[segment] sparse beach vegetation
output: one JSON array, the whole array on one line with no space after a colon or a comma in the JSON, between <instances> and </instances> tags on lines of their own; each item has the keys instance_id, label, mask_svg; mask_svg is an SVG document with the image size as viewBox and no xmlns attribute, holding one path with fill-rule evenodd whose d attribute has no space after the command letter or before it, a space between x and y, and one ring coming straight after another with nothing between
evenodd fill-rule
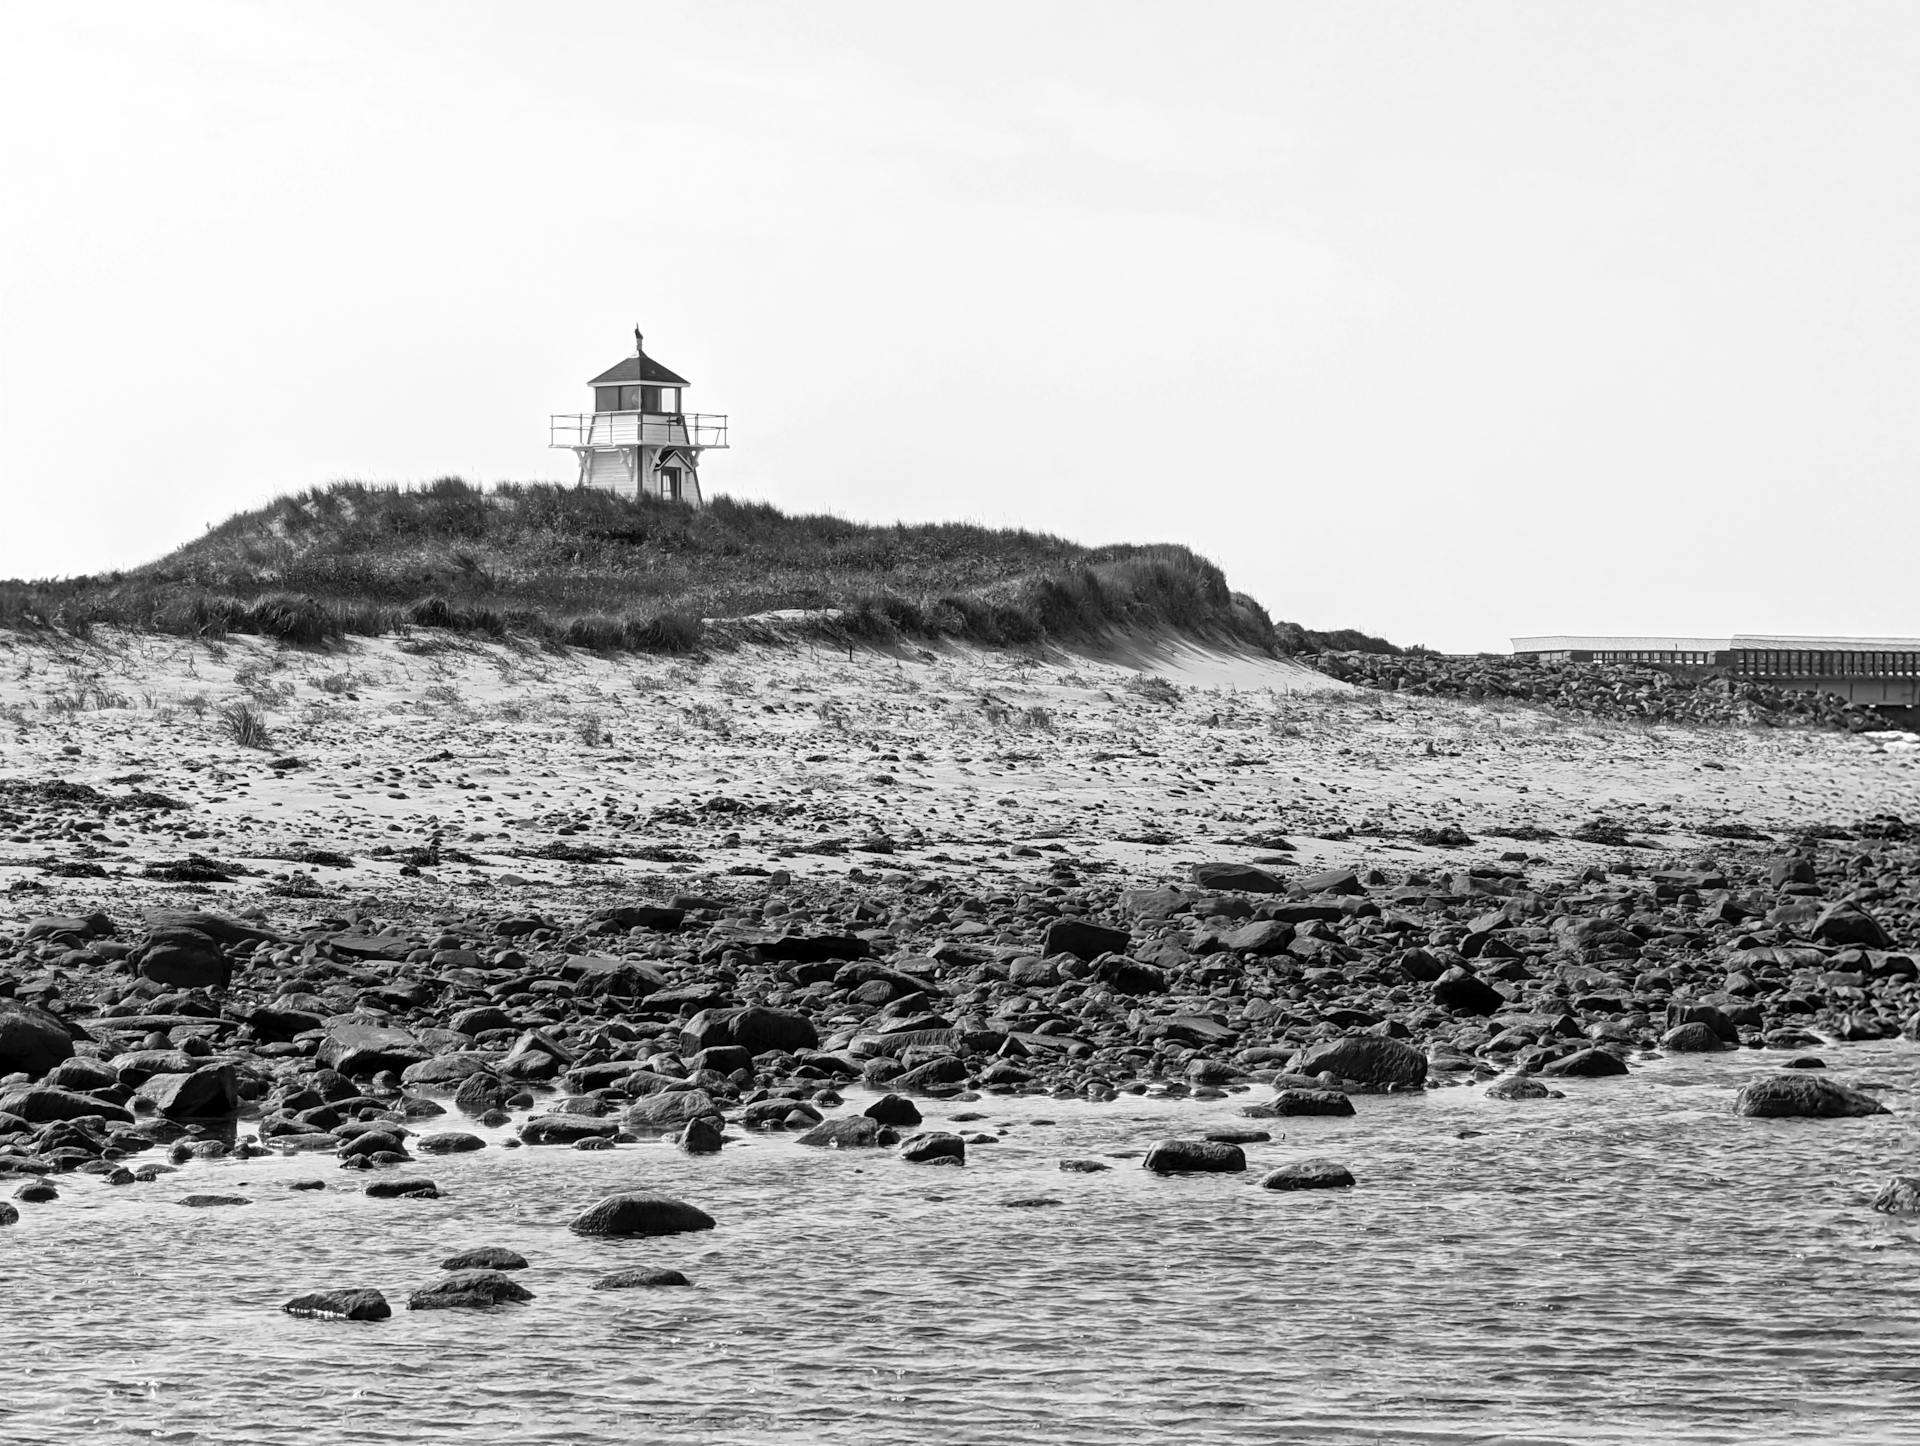
<instances>
[{"instance_id":1,"label":"sparse beach vegetation","mask_svg":"<svg viewBox=\"0 0 1920 1446\"><path fill-rule=\"evenodd\" d=\"M782 627L842 641L959 640L1019 647L1140 630L1177 631L1271 653L1398 649L1350 629L1324 634L1273 621L1255 600L1231 590L1219 568L1183 546L1087 546L1042 533L961 523L875 525L721 497L704 509L574 487L510 483L489 490L446 477L417 489L345 481L284 497L234 517L154 562L128 571L53 580L0 582L0 628L60 631L83 639L103 624L199 639L255 634L304 648L411 631L519 638L595 651L689 654L733 640L714 620L761 620L783 613Z\"/></svg>"}]
</instances>

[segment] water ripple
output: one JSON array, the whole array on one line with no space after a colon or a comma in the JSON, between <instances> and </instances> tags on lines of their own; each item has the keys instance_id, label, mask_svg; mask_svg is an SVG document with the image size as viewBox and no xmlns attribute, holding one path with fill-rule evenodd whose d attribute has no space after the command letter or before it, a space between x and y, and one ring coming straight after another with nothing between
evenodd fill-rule
<instances>
[{"instance_id":1,"label":"water ripple","mask_svg":"<svg viewBox=\"0 0 1920 1446\"><path fill-rule=\"evenodd\" d=\"M1158 1137L1241 1124L1238 1102L994 1100L968 1105L999 1138L955 1172L759 1137L699 1160L657 1145L601 1153L497 1149L410 1166L442 1185L442 1200L369 1201L326 1159L204 1162L154 1185L115 1188L79 1175L0 1238L15 1264L0 1310L14 1368L0 1417L5 1440L312 1446L316 1442L1099 1443L1151 1435L1178 1442L1489 1443L1907 1440L1920 1395L1920 1322L1911 1311L1920 1226L1869 1210L1879 1180L1912 1167L1919 1054L1905 1045L1830 1050L1842 1077L1884 1081L1893 1118L1822 1122L1733 1120L1725 1102L1760 1056L1666 1061L1621 1080L1571 1082L1568 1100L1503 1106L1465 1088L1363 1101L1355 1118L1275 1120L1275 1140L1246 1147L1253 1170L1314 1154L1339 1157L1361 1182L1350 1192L1275 1196L1234 1175L1161 1180L1138 1169L1138 1153ZM520 1250L534 1303L488 1312L401 1313L376 1326L293 1319L277 1309L292 1294L329 1284L377 1286L399 1305L453 1251L484 1243ZM655 1241L584 1241L564 1222L601 1193L656 1187L697 1201L721 1222L712 1234ZM638 1263L686 1270L694 1291L591 1291L601 1273ZM199 1188L247 1194L251 1207L196 1213L172 1202ZM1108 1174L1062 1174L1064 1157L1108 1157ZM337 1189L297 1195L286 1184L317 1176ZM1039 1194L1061 1205L1011 1210L1005 1202Z\"/></svg>"}]
</instances>

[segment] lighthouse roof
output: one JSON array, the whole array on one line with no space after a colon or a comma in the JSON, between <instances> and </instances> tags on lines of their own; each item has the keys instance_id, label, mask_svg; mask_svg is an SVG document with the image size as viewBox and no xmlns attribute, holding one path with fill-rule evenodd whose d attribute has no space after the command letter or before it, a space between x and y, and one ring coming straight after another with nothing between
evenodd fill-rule
<instances>
[{"instance_id":1,"label":"lighthouse roof","mask_svg":"<svg viewBox=\"0 0 1920 1446\"><path fill-rule=\"evenodd\" d=\"M614 366L589 381L588 386L609 385L625 383L645 383L684 386L691 385L684 378L642 353L624 358Z\"/></svg>"}]
</instances>

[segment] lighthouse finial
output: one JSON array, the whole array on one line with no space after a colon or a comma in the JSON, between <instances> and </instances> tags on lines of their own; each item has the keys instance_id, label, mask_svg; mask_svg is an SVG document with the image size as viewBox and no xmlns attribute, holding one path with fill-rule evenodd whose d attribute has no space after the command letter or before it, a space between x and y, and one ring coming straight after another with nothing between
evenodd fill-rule
<instances>
[{"instance_id":1,"label":"lighthouse finial","mask_svg":"<svg viewBox=\"0 0 1920 1446\"><path fill-rule=\"evenodd\" d=\"M634 331L636 350L636 355L642 354L643 335L640 326L636 324Z\"/></svg>"}]
</instances>

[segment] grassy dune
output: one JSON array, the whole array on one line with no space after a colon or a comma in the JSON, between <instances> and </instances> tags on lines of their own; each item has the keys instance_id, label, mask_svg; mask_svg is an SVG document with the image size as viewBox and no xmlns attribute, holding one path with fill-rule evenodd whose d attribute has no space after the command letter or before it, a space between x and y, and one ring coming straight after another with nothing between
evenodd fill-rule
<instances>
[{"instance_id":1,"label":"grassy dune","mask_svg":"<svg viewBox=\"0 0 1920 1446\"><path fill-rule=\"evenodd\" d=\"M486 491L451 477L417 489L343 482L286 497L231 519L157 561L129 571L63 580L0 582L0 626L84 631L102 623L181 635L260 634L306 645L425 626L609 649L692 652L708 635L702 619L733 618L783 609L837 610L839 617L817 625L842 636L876 639L952 637L999 645L1091 637L1115 630L1167 629L1271 651L1387 645L1355 633L1315 634L1271 619L1252 598L1232 592L1218 567L1181 546L1159 545L1090 548L1047 534L957 524L873 525L719 498L706 509L552 485L508 485Z\"/></svg>"}]
</instances>

